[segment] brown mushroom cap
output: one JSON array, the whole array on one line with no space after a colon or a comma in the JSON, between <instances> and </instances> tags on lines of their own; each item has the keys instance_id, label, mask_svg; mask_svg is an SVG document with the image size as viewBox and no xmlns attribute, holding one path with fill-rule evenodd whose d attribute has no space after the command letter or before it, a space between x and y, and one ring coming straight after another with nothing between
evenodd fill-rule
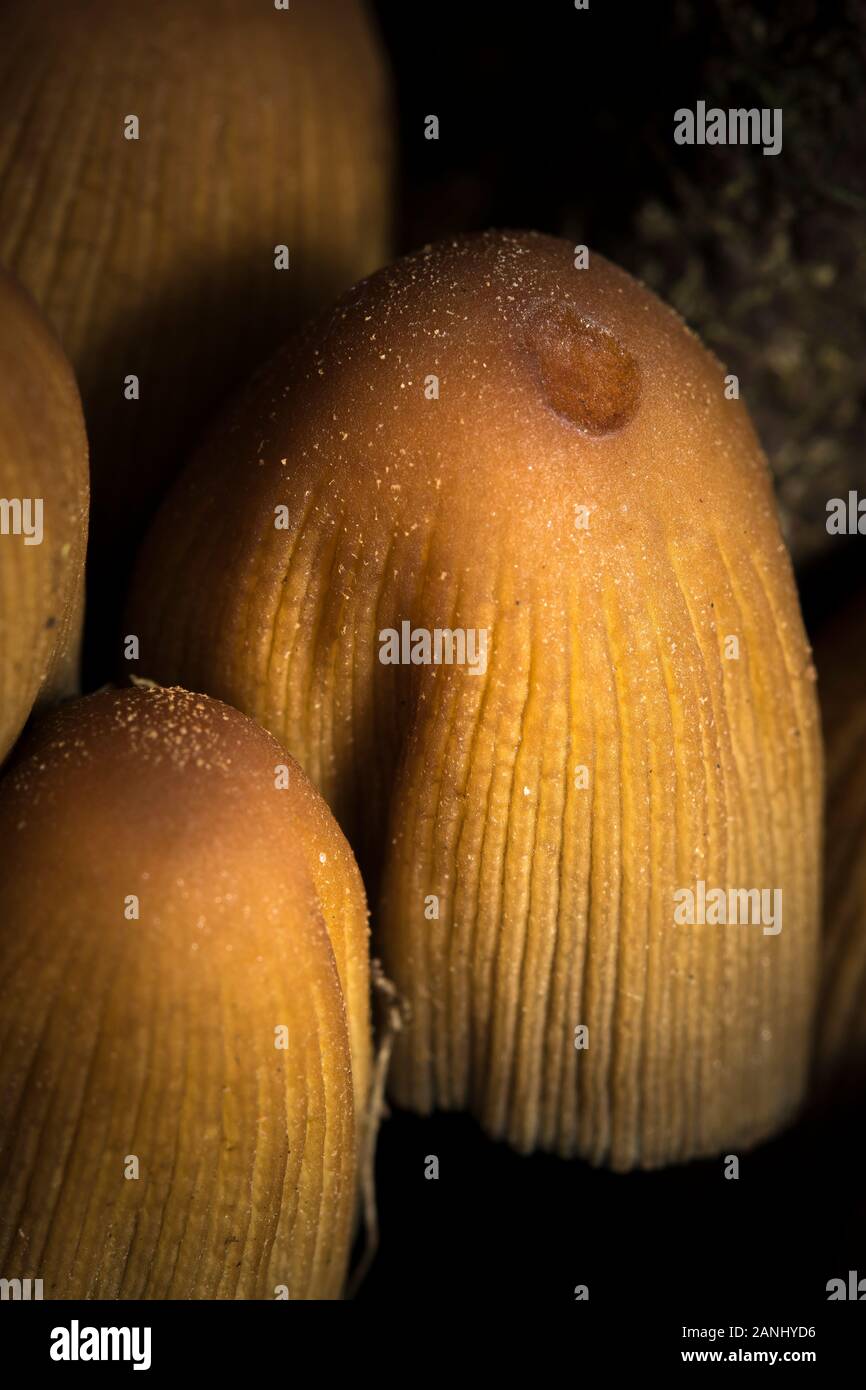
<instances>
[{"instance_id":1,"label":"brown mushroom cap","mask_svg":"<svg viewBox=\"0 0 866 1390\"><path fill-rule=\"evenodd\" d=\"M795 1109L803 1088L813 1020L818 915L821 755L813 670L763 457L741 401L726 398L724 371L676 315L630 277L595 254L578 270L568 243L535 234L488 233L428 247L361 283L262 370L209 434L164 508L140 557L128 629L140 635L143 674L199 685L247 710L286 743L324 794L381 891L377 924L386 968L409 999L414 1019L396 1053L392 1090L406 1105L472 1108L495 1136L625 1166L651 1166L754 1142L775 1130ZM754 926L674 926L674 891L707 887L783 890L784 930L771 936ZM410 628L488 630L488 667L381 664L381 632ZM588 1049L574 1047L577 1026L588 1026Z\"/></svg>"},{"instance_id":2,"label":"brown mushroom cap","mask_svg":"<svg viewBox=\"0 0 866 1390\"><path fill-rule=\"evenodd\" d=\"M57 331L79 378L90 435L94 469L94 557L101 565L110 553L114 579L127 547L174 473L190 434L224 393L276 347L291 326L383 261L388 252L392 139L385 62L363 0L293 0L289 11L244 0L8 0L0 8L0 53L9 54L0 91L0 124L11 136L0 145L0 257L31 291ZM288 246L289 269L275 269L275 248ZM126 399L127 376L139 377L139 399ZM139 119L138 139L124 138L129 115Z\"/></svg>"},{"instance_id":3,"label":"brown mushroom cap","mask_svg":"<svg viewBox=\"0 0 866 1390\"><path fill-rule=\"evenodd\" d=\"M45 702L77 690L88 513L88 450L80 401L74 377L57 341L31 299L10 275L0 269L0 497L3 505L30 504L30 524L36 521L35 504L41 503L42 541L15 532L15 516L0 517L0 762L12 746L36 701Z\"/></svg>"},{"instance_id":4,"label":"brown mushroom cap","mask_svg":"<svg viewBox=\"0 0 866 1390\"><path fill-rule=\"evenodd\" d=\"M137 689L101 693L59 709L37 724L0 786L0 964L5 1045L0 1060L0 1246L4 1271L44 1279L46 1298L273 1298L282 1284L293 1298L339 1296L345 1274L357 1177L348 1008L364 1087L368 1063L364 900L359 878L336 825L295 766L286 791L275 786L275 768L288 760L274 740L236 710L182 690ZM311 860L326 857L331 878L324 889ZM140 1163L137 1181L125 1176L131 1155Z\"/></svg>"}]
</instances>

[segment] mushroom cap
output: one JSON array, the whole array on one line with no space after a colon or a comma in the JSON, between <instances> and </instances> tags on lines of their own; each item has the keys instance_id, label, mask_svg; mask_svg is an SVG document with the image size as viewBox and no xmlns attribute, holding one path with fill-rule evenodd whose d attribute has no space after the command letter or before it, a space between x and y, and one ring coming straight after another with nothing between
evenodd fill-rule
<instances>
[{"instance_id":1,"label":"mushroom cap","mask_svg":"<svg viewBox=\"0 0 866 1390\"><path fill-rule=\"evenodd\" d=\"M0 518L0 763L12 746L36 701L43 703L76 691L82 619L89 490L87 441L79 396L73 374L56 338L31 299L11 275L0 269L0 497L3 505L28 505L31 529L41 507L41 539L14 533L14 513Z\"/></svg>"},{"instance_id":2,"label":"mushroom cap","mask_svg":"<svg viewBox=\"0 0 866 1390\"><path fill-rule=\"evenodd\" d=\"M103 582L90 588L102 605L200 423L230 389L276 347L288 329L383 261L388 252L392 147L388 76L374 26L363 0L294 0L288 12L245 0L63 0L7 0L0 8L0 51L11 56L0 94L0 124L14 134L0 150L0 260L14 270L52 322L77 373L85 407L93 461L93 564ZM289 247L289 269L274 265L278 246ZM130 115L138 119L138 139L125 138ZM130 375L138 377L138 398L127 398Z\"/></svg>"},{"instance_id":3,"label":"mushroom cap","mask_svg":"<svg viewBox=\"0 0 866 1390\"><path fill-rule=\"evenodd\" d=\"M4 1194L2 1236L4 1269L44 1278L47 1297L272 1297L283 1283L293 1298L339 1296L347 1264L356 1176L352 1062L346 1006L328 930L334 927L352 1004L358 1004L358 943L339 936L350 924L367 933L363 893L339 832L297 767L285 792L275 786L275 766L288 760L275 741L238 711L182 690L136 689L105 692L62 707L35 726L0 786L0 923L5 1047L0 1062L0 1170ZM332 859L331 884L322 892L311 862L312 849ZM131 1156L141 1165L137 1181L124 1173ZM358 1062L368 1067L368 1040Z\"/></svg>"},{"instance_id":4,"label":"mushroom cap","mask_svg":"<svg viewBox=\"0 0 866 1390\"><path fill-rule=\"evenodd\" d=\"M674 1161L761 1139L793 1113L802 1092L813 1023L818 918L821 751L811 658L763 457L741 401L727 394L724 370L675 314L629 276L592 252L581 270L568 243L537 234L493 232L427 247L357 285L259 372L207 435L157 520L140 558L130 614L147 676L191 682L243 707L285 742L329 801L379 894L378 935L386 969L409 999L414 1020L396 1049L391 1090L413 1107L471 1107L492 1134L625 1167ZM674 926L674 892L697 885L784 892L784 930ZM419 629L489 634L486 666L382 663L382 632ZM574 1047L576 1026L589 1027L589 1050Z\"/></svg>"}]
</instances>

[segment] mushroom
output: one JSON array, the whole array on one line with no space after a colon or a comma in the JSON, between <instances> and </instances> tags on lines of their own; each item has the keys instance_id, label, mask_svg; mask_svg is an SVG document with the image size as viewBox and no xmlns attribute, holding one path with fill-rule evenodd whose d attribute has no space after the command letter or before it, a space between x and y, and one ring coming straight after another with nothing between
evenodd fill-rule
<instances>
[{"instance_id":1,"label":"mushroom","mask_svg":"<svg viewBox=\"0 0 866 1390\"><path fill-rule=\"evenodd\" d=\"M4 1045L0 1058L0 1265L11 1278L41 1277L46 1298L338 1298L346 1271L357 1186L355 1103L364 1104L369 1077L367 922L363 887L345 841L320 799L274 739L234 709L181 689L105 691L54 710L27 737L0 786L0 961Z\"/></svg>"},{"instance_id":2,"label":"mushroom","mask_svg":"<svg viewBox=\"0 0 866 1390\"><path fill-rule=\"evenodd\" d=\"M391 1095L414 1110L470 1108L488 1131L524 1151L543 1148L623 1169L680 1161L763 1140L792 1116L802 1097L813 1027L820 876L821 745L811 659L763 456L741 401L729 398L723 370L676 315L631 277L591 252L587 269L566 242L535 234L490 232L428 247L361 283L271 360L207 435L156 521L139 560L127 629L140 637L143 674L193 684L237 705L278 735L326 797L366 870L384 967L411 1006L412 1021L395 1048ZM683 926L676 916L685 894L716 905L705 921ZM749 922L718 924L717 896L739 903ZM778 931L765 920L763 903L784 903Z\"/></svg>"},{"instance_id":3,"label":"mushroom","mask_svg":"<svg viewBox=\"0 0 866 1390\"><path fill-rule=\"evenodd\" d=\"M0 97L0 246L0 259L14 270L52 321L77 373L85 406L94 468L92 623L109 604L148 513L168 483L193 430L227 390L279 344L288 327L384 262L387 255L392 141L385 62L362 0L294 0L290 8L241 0L62 0L8 0L0 9L0 52L7 55Z\"/></svg>"},{"instance_id":4,"label":"mushroom","mask_svg":"<svg viewBox=\"0 0 866 1390\"><path fill-rule=\"evenodd\" d=\"M27 294L8 273L0 270L0 763L20 732L35 702L43 704L76 692L82 620L88 509L88 450L80 401L73 374L54 335Z\"/></svg>"}]
</instances>

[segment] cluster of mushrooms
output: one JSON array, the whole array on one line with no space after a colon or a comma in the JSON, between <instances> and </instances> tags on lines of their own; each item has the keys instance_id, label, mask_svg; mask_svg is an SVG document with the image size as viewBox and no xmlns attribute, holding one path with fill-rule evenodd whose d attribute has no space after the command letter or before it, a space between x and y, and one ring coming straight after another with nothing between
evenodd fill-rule
<instances>
[{"instance_id":1,"label":"cluster of mushrooms","mask_svg":"<svg viewBox=\"0 0 866 1390\"><path fill-rule=\"evenodd\" d=\"M49 1298L338 1298L343 1291L377 1113L370 993L371 951L400 1006L387 1093L411 1111L463 1110L524 1154L543 1149L625 1172L745 1149L780 1131L801 1109L814 1069L833 1074L866 1055L866 689L844 653L866 635L866 607L855 608L817 656L828 742L827 879L823 912L824 758L813 661L760 445L720 366L670 308L604 258L543 234L492 232L433 245L388 265L391 120L384 66L357 0L296 0L289 9L241 3L12 0L0 10L0 46L10 70L0 89L0 1007L0 1274L42 1280ZM785 914L777 933L747 924L675 924L675 893L696 884L780 892ZM92 580L116 596L121 622L97 639L110 684L78 698L88 523ZM381 660L381 633L484 632L486 664ZM217 411L238 376L272 352L265 365ZM161 493L167 493L139 550L138 532Z\"/></svg>"}]
</instances>

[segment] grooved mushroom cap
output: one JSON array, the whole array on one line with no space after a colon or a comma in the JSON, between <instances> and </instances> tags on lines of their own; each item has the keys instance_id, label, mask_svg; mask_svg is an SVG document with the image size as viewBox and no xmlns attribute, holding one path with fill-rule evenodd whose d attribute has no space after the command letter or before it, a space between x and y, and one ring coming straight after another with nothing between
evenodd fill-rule
<instances>
[{"instance_id":1,"label":"grooved mushroom cap","mask_svg":"<svg viewBox=\"0 0 866 1390\"><path fill-rule=\"evenodd\" d=\"M72 372L57 341L31 299L10 275L0 269L0 763L5 758L37 700L42 703L77 690L88 516L88 451L80 401Z\"/></svg>"},{"instance_id":2,"label":"grooved mushroom cap","mask_svg":"<svg viewBox=\"0 0 866 1390\"><path fill-rule=\"evenodd\" d=\"M392 135L385 61L363 0L294 0L286 12L266 0L6 0L0 8L0 53L7 55L0 92L0 126L11 134L0 149L0 257L26 284L58 332L80 380L93 452L95 559L112 550L114 579L130 536L170 481L188 437L230 386L254 367L292 325L384 261L389 238ZM288 247L289 269L275 268L276 247ZM139 377L139 398L126 398L130 374ZM138 139L126 138L130 115L138 120Z\"/></svg>"},{"instance_id":3,"label":"grooved mushroom cap","mask_svg":"<svg viewBox=\"0 0 866 1390\"><path fill-rule=\"evenodd\" d=\"M0 786L0 964L5 1045L0 1056L0 1257L9 1277L40 1277L50 1298L273 1298L282 1284L293 1298L339 1297L348 1257L356 1177L352 1059L360 1098L365 1097L369 1065L365 903L359 877L339 830L298 769L289 763L289 789L277 790L274 769L288 760L274 740L241 714L218 702L180 690L139 689L98 694L59 709L35 727Z\"/></svg>"},{"instance_id":4,"label":"grooved mushroom cap","mask_svg":"<svg viewBox=\"0 0 866 1390\"><path fill-rule=\"evenodd\" d=\"M674 313L630 277L594 253L581 271L567 243L536 234L493 232L428 247L358 285L259 372L207 436L160 515L140 558L131 611L145 675L197 684L245 709L282 738L329 801L378 891L378 937L386 969L409 999L414 1018L396 1051L391 1090L404 1105L472 1109L492 1134L621 1167L658 1165L757 1141L789 1118L801 1097L812 1030L816 966L821 756L812 664L763 458L742 403L726 398L723 369ZM675 891L707 888L783 891L784 930L769 936L758 926L675 926ZM486 661L469 664L383 664L383 632L424 629L488 633ZM575 1047L577 1027L588 1028L588 1047Z\"/></svg>"}]
</instances>

